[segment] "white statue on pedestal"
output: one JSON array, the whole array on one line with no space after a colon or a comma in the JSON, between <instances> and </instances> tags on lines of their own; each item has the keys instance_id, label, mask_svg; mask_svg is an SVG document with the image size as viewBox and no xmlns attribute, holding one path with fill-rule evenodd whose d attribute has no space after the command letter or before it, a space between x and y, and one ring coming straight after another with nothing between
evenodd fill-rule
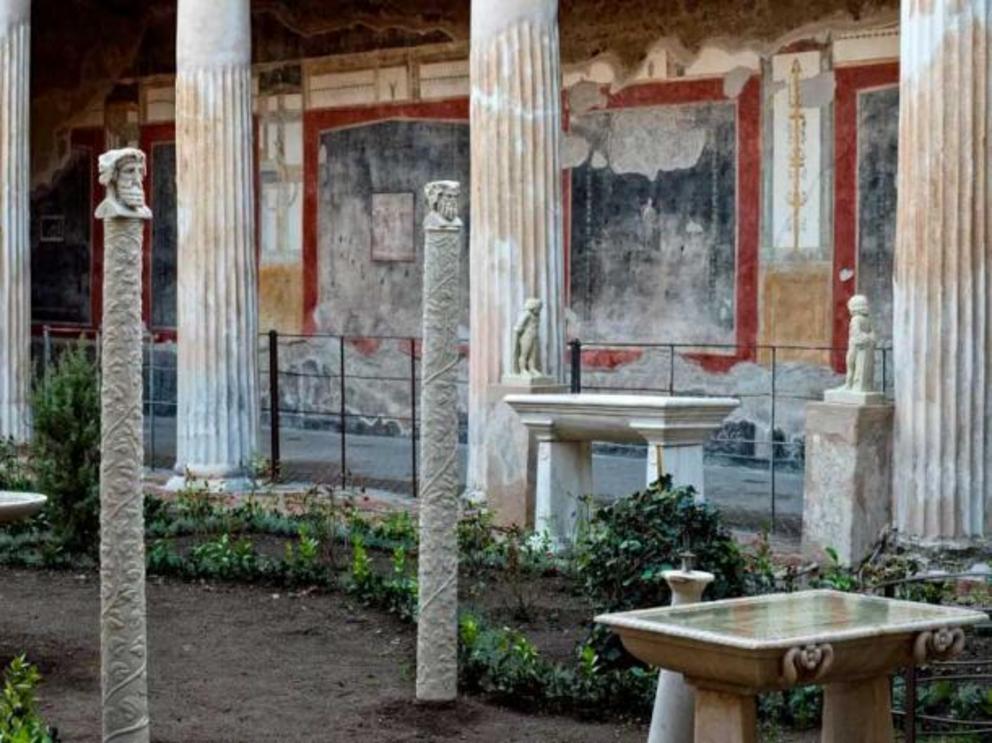
<instances>
[{"instance_id":1,"label":"white statue on pedestal","mask_svg":"<svg viewBox=\"0 0 992 743\"><path fill-rule=\"evenodd\" d=\"M512 364L512 372L515 377L540 378L544 376L541 368L540 353L540 316L543 306L541 299L531 298L525 302L524 308L514 329L514 336Z\"/></svg>"},{"instance_id":2,"label":"white statue on pedestal","mask_svg":"<svg viewBox=\"0 0 992 743\"><path fill-rule=\"evenodd\" d=\"M100 156L98 164L100 184L106 187L106 196L97 209L96 214L97 219L105 219L119 217L149 220L152 216L151 210L146 206L143 182L146 172L146 157L143 151L133 148L125 148L106 152Z\"/></svg>"},{"instance_id":3,"label":"white statue on pedestal","mask_svg":"<svg viewBox=\"0 0 992 743\"><path fill-rule=\"evenodd\" d=\"M849 340L846 358L847 372L844 386L826 391L824 397L825 401L852 404L876 404L882 402L883 396L875 390L875 363L876 337L869 314L870 309L868 299L863 295L854 295L848 302L847 307L851 316L849 328Z\"/></svg>"}]
</instances>

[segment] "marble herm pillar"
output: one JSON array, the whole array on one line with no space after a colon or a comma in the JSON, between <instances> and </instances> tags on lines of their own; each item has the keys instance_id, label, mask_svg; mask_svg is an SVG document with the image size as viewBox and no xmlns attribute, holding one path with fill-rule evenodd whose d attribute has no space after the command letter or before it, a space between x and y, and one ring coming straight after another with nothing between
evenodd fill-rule
<instances>
[{"instance_id":1,"label":"marble herm pillar","mask_svg":"<svg viewBox=\"0 0 992 743\"><path fill-rule=\"evenodd\" d=\"M257 284L253 180L253 144L250 0L180 0L178 7L176 115L178 210L178 361L177 474L210 479L238 478L245 473L258 447L259 413L257 359Z\"/></svg>"},{"instance_id":2,"label":"marble herm pillar","mask_svg":"<svg viewBox=\"0 0 992 743\"><path fill-rule=\"evenodd\" d=\"M424 224L425 240L424 260L421 458L422 486L420 494L418 583L417 700L424 702L453 702L457 697L458 661L458 459L457 390L459 287L462 221L457 217L460 186L457 182L441 181L428 184L425 190L429 212Z\"/></svg>"},{"instance_id":3,"label":"marble herm pillar","mask_svg":"<svg viewBox=\"0 0 992 743\"><path fill-rule=\"evenodd\" d=\"M106 196L95 215L104 222L105 246L104 300L101 368L100 559L101 599L101 640L103 740L107 743L147 743L150 737L147 691L147 657L144 533L142 375L143 331L141 312L144 223L153 216L145 204L142 185L146 172L146 158L142 151L128 148L106 152L99 159L100 183L106 187Z\"/></svg>"},{"instance_id":4,"label":"marble herm pillar","mask_svg":"<svg viewBox=\"0 0 992 743\"><path fill-rule=\"evenodd\" d=\"M522 522L534 485L534 455L523 430L513 430L514 418L501 400L511 390L500 385L512 374L513 328L528 298L539 299L543 305L540 321L540 355L549 384L563 381L564 333L564 282L560 154L561 98L557 0L473 0L471 51L472 224L470 249L472 297L470 316L471 348L469 371L469 458L467 490L470 496L484 496L500 522Z\"/></svg>"},{"instance_id":5,"label":"marble herm pillar","mask_svg":"<svg viewBox=\"0 0 992 743\"><path fill-rule=\"evenodd\" d=\"M11 438L18 443L27 443L30 432L30 291L29 190L30 168L29 153L30 131L29 115L30 95L30 0L0 0L0 350L0 439Z\"/></svg>"},{"instance_id":6,"label":"marble herm pillar","mask_svg":"<svg viewBox=\"0 0 992 743\"><path fill-rule=\"evenodd\" d=\"M902 0L900 114L897 226L894 274L895 433L894 452L894 511L896 526L905 534L931 540L959 539L988 536L992 523L992 256L989 238L989 216L992 211L992 131L989 107L992 102L992 49L990 45L991 0L944 2Z\"/></svg>"}]
</instances>

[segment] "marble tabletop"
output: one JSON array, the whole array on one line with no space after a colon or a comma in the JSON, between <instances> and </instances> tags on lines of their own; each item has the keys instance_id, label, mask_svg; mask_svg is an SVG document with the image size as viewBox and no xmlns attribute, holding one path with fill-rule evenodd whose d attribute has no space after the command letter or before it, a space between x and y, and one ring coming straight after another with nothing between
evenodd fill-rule
<instances>
[{"instance_id":1,"label":"marble tabletop","mask_svg":"<svg viewBox=\"0 0 992 743\"><path fill-rule=\"evenodd\" d=\"M712 644L751 650L777 649L812 643L838 642L882 635L919 632L943 627L971 625L987 621L986 613L957 607L946 607L829 590L814 590L787 594L774 594L675 607L649 609L597 616L595 621L619 629L630 629Z\"/></svg>"}]
</instances>

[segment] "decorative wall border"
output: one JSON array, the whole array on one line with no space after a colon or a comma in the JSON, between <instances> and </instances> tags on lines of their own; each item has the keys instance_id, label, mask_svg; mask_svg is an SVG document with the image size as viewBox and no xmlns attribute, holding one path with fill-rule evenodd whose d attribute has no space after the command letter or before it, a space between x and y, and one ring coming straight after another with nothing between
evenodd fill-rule
<instances>
[{"instance_id":1,"label":"decorative wall border","mask_svg":"<svg viewBox=\"0 0 992 743\"><path fill-rule=\"evenodd\" d=\"M861 91L898 85L899 79L899 65L894 62L841 67L835 70L836 90L835 94L834 155L835 164L834 195L834 250L832 283L833 293L832 367L842 374L846 367L845 351L848 341L848 324L847 301L856 293L858 265L858 96ZM840 274L845 268L855 272L849 281L843 281Z\"/></svg>"}]
</instances>

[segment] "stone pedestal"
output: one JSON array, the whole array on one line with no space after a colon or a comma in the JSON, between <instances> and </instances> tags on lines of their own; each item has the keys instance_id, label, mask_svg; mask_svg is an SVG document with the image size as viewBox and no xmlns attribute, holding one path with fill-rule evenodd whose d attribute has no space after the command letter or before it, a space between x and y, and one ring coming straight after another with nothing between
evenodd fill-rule
<instances>
[{"instance_id":1,"label":"stone pedestal","mask_svg":"<svg viewBox=\"0 0 992 743\"><path fill-rule=\"evenodd\" d=\"M536 437L503 400L508 395L566 392L565 385L551 385L540 387L501 384L491 386L487 392L487 400L491 396L487 434L488 445L479 452L487 477L487 484L484 490L478 490L500 525L516 525L526 528L537 528L536 510L537 506L539 450L540 443ZM544 498L545 513L557 512L557 508ZM546 482L558 479L559 475L546 472ZM547 466L551 464L550 459L545 461Z\"/></svg>"},{"instance_id":2,"label":"stone pedestal","mask_svg":"<svg viewBox=\"0 0 992 743\"><path fill-rule=\"evenodd\" d=\"M882 530L891 521L891 462L893 407L889 405L849 405L825 402L808 404L806 414L806 463L803 526L803 552L812 558L823 558L826 547L834 548L843 564L854 564L866 555Z\"/></svg>"},{"instance_id":3,"label":"stone pedestal","mask_svg":"<svg viewBox=\"0 0 992 743\"><path fill-rule=\"evenodd\" d=\"M538 442L536 490L534 514L534 530L540 535L550 535L555 548L573 544L586 508L582 501L583 497L592 495L593 484L591 443L586 441L556 441L550 425L546 433L538 431L536 435Z\"/></svg>"},{"instance_id":4,"label":"stone pedestal","mask_svg":"<svg viewBox=\"0 0 992 743\"><path fill-rule=\"evenodd\" d=\"M257 285L255 244L250 0L181 0L178 11L176 113L178 212L178 302L177 478L171 485L178 485L187 471L198 479L242 478L258 449L259 413L257 357Z\"/></svg>"},{"instance_id":5,"label":"stone pedestal","mask_svg":"<svg viewBox=\"0 0 992 743\"><path fill-rule=\"evenodd\" d=\"M992 82L992 0L960 2L901 2L900 116L897 227L894 267L893 341L895 385L894 522L903 534L930 540L965 539L989 535L992 524L992 310L992 247L989 240L989 215L992 209L992 122L989 105Z\"/></svg>"},{"instance_id":6,"label":"stone pedestal","mask_svg":"<svg viewBox=\"0 0 992 743\"><path fill-rule=\"evenodd\" d=\"M30 288L31 284L29 227L30 213L29 189L30 175L29 147L30 143L30 0L0 0L0 350L0 439L11 438L17 443L26 443L30 436Z\"/></svg>"},{"instance_id":7,"label":"stone pedestal","mask_svg":"<svg viewBox=\"0 0 992 743\"><path fill-rule=\"evenodd\" d=\"M514 324L528 298L537 298L544 304L540 319L540 357L552 384L564 382L564 266L560 156L561 102L557 0L473 0L471 43L472 226L470 252L470 277L473 295L470 323L468 495L486 497L499 523L526 523L528 484L533 482L523 429L507 430L513 416L501 401L508 392L503 381L510 374Z\"/></svg>"},{"instance_id":8,"label":"stone pedestal","mask_svg":"<svg viewBox=\"0 0 992 743\"><path fill-rule=\"evenodd\" d=\"M661 670L649 734L648 743L684 743L693 740L695 692L679 672ZM672 606L697 603L701 600L704 590L714 579L714 574L693 570L673 570L664 572L664 577L672 592Z\"/></svg>"},{"instance_id":9,"label":"stone pedestal","mask_svg":"<svg viewBox=\"0 0 992 743\"><path fill-rule=\"evenodd\" d=\"M646 469L645 484L649 486L666 474L671 474L673 486L691 486L695 489L697 501L702 502L705 494L703 460L704 450L703 441L692 444L675 444L667 443L663 436L654 435L649 431L641 431L648 443L648 452Z\"/></svg>"}]
</instances>

